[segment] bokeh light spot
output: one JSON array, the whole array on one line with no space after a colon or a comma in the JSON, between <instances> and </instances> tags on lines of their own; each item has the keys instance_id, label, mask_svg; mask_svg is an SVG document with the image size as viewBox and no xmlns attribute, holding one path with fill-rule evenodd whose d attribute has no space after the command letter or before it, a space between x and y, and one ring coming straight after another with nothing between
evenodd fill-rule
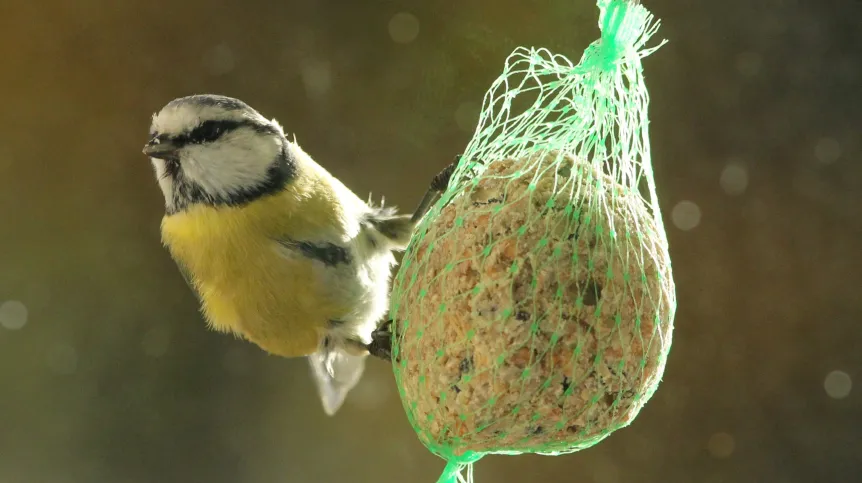
<instances>
[{"instance_id":1,"label":"bokeh light spot","mask_svg":"<svg viewBox=\"0 0 862 483\"><path fill-rule=\"evenodd\" d=\"M760 73L762 65L762 57L757 52L746 52L737 56L736 63L736 68L740 74L746 77L755 77Z\"/></svg>"},{"instance_id":2,"label":"bokeh light spot","mask_svg":"<svg viewBox=\"0 0 862 483\"><path fill-rule=\"evenodd\" d=\"M388 27L389 33L393 41L404 44L412 42L417 38L419 31L419 22L416 16L406 12L402 12L394 15L390 20Z\"/></svg>"},{"instance_id":3,"label":"bokeh light spot","mask_svg":"<svg viewBox=\"0 0 862 483\"><path fill-rule=\"evenodd\" d=\"M157 358L163 356L167 351L170 341L170 331L164 327L154 327L146 332L141 342L142 348L145 354L151 357Z\"/></svg>"},{"instance_id":4,"label":"bokeh light spot","mask_svg":"<svg viewBox=\"0 0 862 483\"><path fill-rule=\"evenodd\" d=\"M732 196L737 196L743 194L748 185L748 173L746 168L741 162L733 161L726 165L721 174L720 179L720 186L725 193Z\"/></svg>"},{"instance_id":5,"label":"bokeh light spot","mask_svg":"<svg viewBox=\"0 0 862 483\"><path fill-rule=\"evenodd\" d=\"M481 107L477 102L468 101L459 105L455 112L455 121L459 129L467 133L472 133L475 131L478 121Z\"/></svg>"},{"instance_id":6,"label":"bokeh light spot","mask_svg":"<svg viewBox=\"0 0 862 483\"><path fill-rule=\"evenodd\" d=\"M328 94L331 88L332 78L331 66L328 61L320 60L311 60L302 63L300 70L303 83L305 87L308 97L313 100L319 100Z\"/></svg>"},{"instance_id":7,"label":"bokeh light spot","mask_svg":"<svg viewBox=\"0 0 862 483\"><path fill-rule=\"evenodd\" d=\"M224 75L230 73L235 68L235 56L233 51L227 44L219 44L214 47L205 53L203 57L203 65L211 75L216 76Z\"/></svg>"},{"instance_id":8,"label":"bokeh light spot","mask_svg":"<svg viewBox=\"0 0 862 483\"><path fill-rule=\"evenodd\" d=\"M835 399L841 399L846 398L850 394L852 387L852 379L848 373L838 370L828 373L824 381L824 389L829 397Z\"/></svg>"},{"instance_id":9,"label":"bokeh light spot","mask_svg":"<svg viewBox=\"0 0 862 483\"><path fill-rule=\"evenodd\" d=\"M712 457L722 459L730 457L733 453L735 449L735 440L729 433L720 432L712 435L709 439L707 446L708 451Z\"/></svg>"},{"instance_id":10,"label":"bokeh light spot","mask_svg":"<svg viewBox=\"0 0 862 483\"><path fill-rule=\"evenodd\" d=\"M21 301L9 300L0 304L0 326L9 330L18 330L22 328L26 325L28 317L28 311L26 307Z\"/></svg>"},{"instance_id":11,"label":"bokeh light spot","mask_svg":"<svg viewBox=\"0 0 862 483\"><path fill-rule=\"evenodd\" d=\"M76 349L68 343L58 343L51 346L48 351L46 357L46 363L49 370L58 375L71 375L75 373L77 369L78 359L78 355Z\"/></svg>"},{"instance_id":12,"label":"bokeh light spot","mask_svg":"<svg viewBox=\"0 0 862 483\"><path fill-rule=\"evenodd\" d=\"M672 210L671 217L674 225L681 230L686 231L691 230L699 225L701 218L701 212L698 205L691 201L683 200L676 204Z\"/></svg>"},{"instance_id":13,"label":"bokeh light spot","mask_svg":"<svg viewBox=\"0 0 862 483\"><path fill-rule=\"evenodd\" d=\"M823 164L830 164L836 161L842 155L842 150L840 145L837 140L827 137L819 140L815 146L814 153L818 161Z\"/></svg>"}]
</instances>

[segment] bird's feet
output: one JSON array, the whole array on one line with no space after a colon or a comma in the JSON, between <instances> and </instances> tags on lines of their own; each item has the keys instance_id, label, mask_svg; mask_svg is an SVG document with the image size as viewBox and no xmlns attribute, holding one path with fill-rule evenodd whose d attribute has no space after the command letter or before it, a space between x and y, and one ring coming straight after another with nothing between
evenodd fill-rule
<instances>
[{"instance_id":1,"label":"bird's feet","mask_svg":"<svg viewBox=\"0 0 862 483\"><path fill-rule=\"evenodd\" d=\"M454 161L435 176L431 182L430 189L439 193L443 193L446 189L453 174L461 158L461 155L456 155Z\"/></svg>"},{"instance_id":2,"label":"bird's feet","mask_svg":"<svg viewBox=\"0 0 862 483\"><path fill-rule=\"evenodd\" d=\"M387 361L392 361L392 330L391 332L392 321L388 320L372 333L372 342L366 347L371 355Z\"/></svg>"},{"instance_id":3,"label":"bird's feet","mask_svg":"<svg viewBox=\"0 0 862 483\"><path fill-rule=\"evenodd\" d=\"M411 223L418 223L428 212L431 208L434 200L445 191L461 157L459 154L453 163L445 168L434 177L418 206L411 218Z\"/></svg>"}]
</instances>

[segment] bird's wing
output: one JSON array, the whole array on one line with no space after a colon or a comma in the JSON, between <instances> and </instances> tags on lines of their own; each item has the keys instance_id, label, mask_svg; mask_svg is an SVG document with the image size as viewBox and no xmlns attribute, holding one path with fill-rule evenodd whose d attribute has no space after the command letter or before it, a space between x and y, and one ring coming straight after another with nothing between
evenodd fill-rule
<instances>
[{"instance_id":1,"label":"bird's wing","mask_svg":"<svg viewBox=\"0 0 862 483\"><path fill-rule=\"evenodd\" d=\"M291 263L307 268L309 279L304 281L309 287L309 291L314 294L315 311L322 315L320 322L328 322L334 320L344 320L356 306L363 294L356 280L356 261L348 246L328 241L314 240L298 240L284 237L277 241L282 257Z\"/></svg>"}]
</instances>

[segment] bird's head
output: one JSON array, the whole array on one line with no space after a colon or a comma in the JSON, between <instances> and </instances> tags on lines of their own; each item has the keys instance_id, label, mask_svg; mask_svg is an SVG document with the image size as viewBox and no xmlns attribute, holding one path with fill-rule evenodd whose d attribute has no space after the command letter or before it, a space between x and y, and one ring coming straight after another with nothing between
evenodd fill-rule
<instances>
[{"instance_id":1,"label":"bird's head","mask_svg":"<svg viewBox=\"0 0 862 483\"><path fill-rule=\"evenodd\" d=\"M229 97L214 95L193 95L173 100L153 115L149 139L143 151L152 161L160 187L165 197L166 208L169 213L181 211L194 204L207 204L215 206L238 206L281 189L294 173L295 166L281 126L274 120L268 120L244 102Z\"/></svg>"}]
</instances>

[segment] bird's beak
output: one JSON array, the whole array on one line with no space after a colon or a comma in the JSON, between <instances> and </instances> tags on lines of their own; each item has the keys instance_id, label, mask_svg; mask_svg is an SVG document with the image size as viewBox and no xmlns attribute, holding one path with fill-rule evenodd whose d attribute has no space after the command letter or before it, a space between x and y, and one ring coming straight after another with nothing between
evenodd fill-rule
<instances>
[{"instance_id":1,"label":"bird's beak","mask_svg":"<svg viewBox=\"0 0 862 483\"><path fill-rule=\"evenodd\" d=\"M167 159L176 158L177 147L173 143L156 138L148 142L144 147L142 152L147 156L152 158Z\"/></svg>"}]
</instances>

